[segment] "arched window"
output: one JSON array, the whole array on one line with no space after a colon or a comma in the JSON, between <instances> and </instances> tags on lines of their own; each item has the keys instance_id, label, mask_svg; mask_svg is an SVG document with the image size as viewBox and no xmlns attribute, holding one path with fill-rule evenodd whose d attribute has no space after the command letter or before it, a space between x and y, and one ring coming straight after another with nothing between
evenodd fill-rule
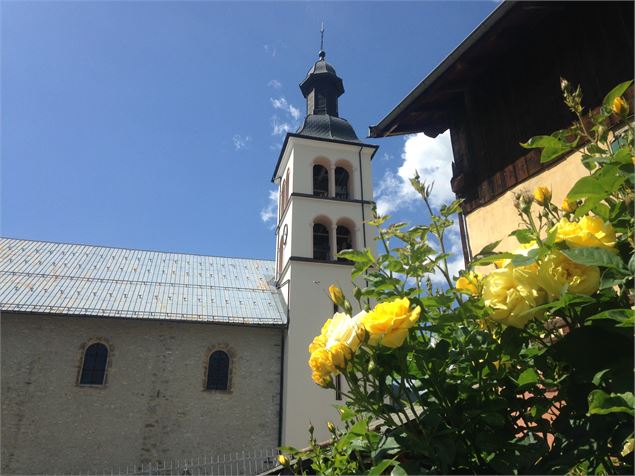
<instances>
[{"instance_id":1,"label":"arched window","mask_svg":"<svg viewBox=\"0 0 635 476\"><path fill-rule=\"evenodd\" d=\"M323 166L316 163L313 167L313 195L316 196L327 197L329 193L328 178L328 173L327 168Z\"/></svg>"},{"instance_id":2,"label":"arched window","mask_svg":"<svg viewBox=\"0 0 635 476\"><path fill-rule=\"evenodd\" d=\"M317 223L313 225L313 258L316 259L326 260L330 259L330 255L329 234L328 228L321 224Z\"/></svg>"},{"instance_id":3,"label":"arched window","mask_svg":"<svg viewBox=\"0 0 635 476\"><path fill-rule=\"evenodd\" d=\"M349 174L347 170L342 167L337 167L335 170L335 197L342 199L349 199Z\"/></svg>"},{"instance_id":4,"label":"arched window","mask_svg":"<svg viewBox=\"0 0 635 476\"><path fill-rule=\"evenodd\" d=\"M336 229L336 238L337 252L347 249L353 249L352 236L350 231L347 227L339 225ZM342 258L338 258L338 261L347 261L346 259Z\"/></svg>"},{"instance_id":5,"label":"arched window","mask_svg":"<svg viewBox=\"0 0 635 476\"><path fill-rule=\"evenodd\" d=\"M229 364L230 360L227 353L219 350L212 353L210 356L208 364L207 381L206 388L210 390L228 390L229 374Z\"/></svg>"},{"instance_id":6,"label":"arched window","mask_svg":"<svg viewBox=\"0 0 635 476\"><path fill-rule=\"evenodd\" d=\"M108 348L103 343L94 343L85 350L80 379L80 385L103 385L105 382L106 371L108 359Z\"/></svg>"},{"instance_id":7,"label":"arched window","mask_svg":"<svg viewBox=\"0 0 635 476\"><path fill-rule=\"evenodd\" d=\"M279 201L280 205L279 210L279 216L282 217L282 213L283 214L286 207L287 197L287 182L285 178L282 182L281 187L279 193Z\"/></svg>"}]
</instances>

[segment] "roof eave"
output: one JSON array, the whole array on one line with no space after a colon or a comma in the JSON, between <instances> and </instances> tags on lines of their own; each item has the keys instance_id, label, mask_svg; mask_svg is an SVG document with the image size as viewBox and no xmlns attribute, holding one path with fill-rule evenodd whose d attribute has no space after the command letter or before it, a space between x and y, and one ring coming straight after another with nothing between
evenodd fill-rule
<instances>
[{"instance_id":1,"label":"roof eave","mask_svg":"<svg viewBox=\"0 0 635 476\"><path fill-rule=\"evenodd\" d=\"M444 73L477 41L486 33L505 15L519 2L511 0L505 0L469 35L426 77L389 113L377 124L369 126L368 138L376 138L406 134L407 132L392 133L399 125L396 121L400 115L437 81L440 76Z\"/></svg>"}]
</instances>

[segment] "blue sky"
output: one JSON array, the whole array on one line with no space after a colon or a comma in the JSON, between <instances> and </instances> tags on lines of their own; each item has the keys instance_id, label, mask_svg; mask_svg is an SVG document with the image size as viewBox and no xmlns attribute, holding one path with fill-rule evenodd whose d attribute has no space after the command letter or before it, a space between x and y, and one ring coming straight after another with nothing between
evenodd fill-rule
<instances>
[{"instance_id":1,"label":"blue sky","mask_svg":"<svg viewBox=\"0 0 635 476\"><path fill-rule=\"evenodd\" d=\"M377 123L496 7L496 2L234 2L1 2L2 235L10 237L228 256L274 259L275 248L270 196L275 189L270 180L286 130L294 131L306 111L298 85L318 55L320 22L325 21L325 48L328 60L343 79L346 92L340 99L340 115L350 121L361 139L367 135L368 125ZM380 207L398 219L424 221L423 210L404 183L415 167L438 183L437 200L451 198L448 185L451 156L447 135L436 140L417 136L365 141L381 146L373 162L374 192Z\"/></svg>"}]
</instances>

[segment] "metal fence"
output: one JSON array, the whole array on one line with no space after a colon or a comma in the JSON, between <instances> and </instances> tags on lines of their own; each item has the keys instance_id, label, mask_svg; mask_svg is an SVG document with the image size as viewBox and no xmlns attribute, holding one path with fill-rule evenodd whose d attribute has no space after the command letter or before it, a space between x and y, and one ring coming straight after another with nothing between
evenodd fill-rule
<instances>
[{"instance_id":1,"label":"metal fence","mask_svg":"<svg viewBox=\"0 0 635 476\"><path fill-rule=\"evenodd\" d=\"M278 449L272 449L245 451L213 456L205 456L189 459L177 459L166 461L112 468L106 471L98 471L82 472L78 476L101 475L123 476L146 475L169 476L173 475L183 476L212 475L257 475L265 472L278 465L277 459Z\"/></svg>"}]
</instances>

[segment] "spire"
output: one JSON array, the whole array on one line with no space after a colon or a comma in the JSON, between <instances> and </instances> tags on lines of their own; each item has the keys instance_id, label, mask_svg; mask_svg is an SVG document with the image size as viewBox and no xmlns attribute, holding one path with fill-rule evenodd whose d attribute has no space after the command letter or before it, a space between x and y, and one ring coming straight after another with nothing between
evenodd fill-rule
<instances>
[{"instance_id":1,"label":"spire","mask_svg":"<svg viewBox=\"0 0 635 476\"><path fill-rule=\"evenodd\" d=\"M319 58L314 64L300 85L302 93L306 100L307 113L303 125L297 133L309 135L316 135L336 139L358 141L356 134L348 122L343 119L339 118L338 99L344 92L343 81L337 74L333 66L325 61L324 40L324 23L321 28L320 50L318 54Z\"/></svg>"},{"instance_id":2,"label":"spire","mask_svg":"<svg viewBox=\"0 0 635 476\"><path fill-rule=\"evenodd\" d=\"M323 47L324 35L324 22L322 21L320 33L321 35L320 46L320 50L318 54L319 58L323 60L324 60L326 54Z\"/></svg>"}]
</instances>

